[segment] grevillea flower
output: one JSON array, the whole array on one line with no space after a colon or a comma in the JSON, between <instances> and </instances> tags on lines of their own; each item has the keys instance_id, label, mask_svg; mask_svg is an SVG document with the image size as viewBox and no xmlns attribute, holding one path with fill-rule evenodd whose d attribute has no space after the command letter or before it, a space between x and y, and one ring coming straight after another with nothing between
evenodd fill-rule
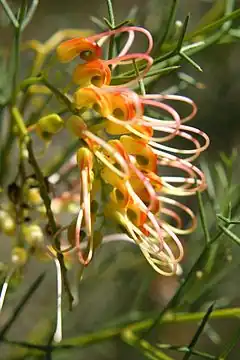
<instances>
[{"instance_id":1,"label":"grevillea flower","mask_svg":"<svg viewBox=\"0 0 240 360\"><path fill-rule=\"evenodd\" d=\"M86 265L91 261L94 251L94 234L108 235L109 229L107 218L113 219L118 231L109 237L118 239L120 229L124 228L129 237L136 242L147 260L158 273L166 275L174 274L183 256L183 248L178 236L190 233L196 227L196 219L193 211L176 199L191 195L204 189L206 185L204 175L192 162L208 147L209 139L204 132L184 124L193 118L197 110L196 105L189 99L183 96L154 94L139 95L131 89L131 85L136 83L145 76L153 62L150 54L153 44L151 34L145 29L138 27L124 27L84 38L75 38L61 43L56 50L60 62L68 62L78 57L79 63L73 72L73 82L79 86L74 93L72 98L77 114L71 116L67 121L67 126L75 135L83 140L86 145L77 151L77 162L79 169L79 193L80 209L77 217L74 221L74 236L71 231L71 244L78 254L81 262ZM116 67L133 64L135 60L140 66L140 72L135 78L122 85L115 86L111 85L112 74ZM112 35L116 35L127 33L127 40L116 56L105 61L103 54L105 44ZM142 33L146 38L148 43L146 51L142 53L131 52L131 47L136 33ZM191 109L187 117L182 118L174 108L167 101L181 101ZM174 145L182 142L187 145L184 149ZM84 251L83 244L87 244Z\"/></svg>"}]
</instances>

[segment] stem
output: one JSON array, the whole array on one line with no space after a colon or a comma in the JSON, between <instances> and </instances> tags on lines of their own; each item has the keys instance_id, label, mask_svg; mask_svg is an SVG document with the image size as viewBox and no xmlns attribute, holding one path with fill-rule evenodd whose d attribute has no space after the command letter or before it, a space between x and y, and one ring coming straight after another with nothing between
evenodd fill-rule
<instances>
[{"instance_id":1,"label":"stem","mask_svg":"<svg viewBox=\"0 0 240 360\"><path fill-rule=\"evenodd\" d=\"M18 89L17 89L19 69L20 67L20 45L22 29L22 24L24 19L24 15L26 6L26 0L23 0L19 11L18 25L15 29L14 48L14 66L12 82L12 93L11 102L14 106L15 105L17 97Z\"/></svg>"},{"instance_id":2,"label":"stem","mask_svg":"<svg viewBox=\"0 0 240 360\"><path fill-rule=\"evenodd\" d=\"M154 318L149 318L142 321L130 324L125 325L120 327L114 326L113 328L101 330L77 337L65 340L60 343L61 344L51 345L51 349L55 351L63 349L69 349L79 347L84 347L117 337L118 337L125 331L129 329L133 331L140 331L145 330L152 326L154 322ZM206 313L204 312L198 312L194 313L166 313L163 318L162 321L163 324L185 323L198 321L203 319ZM240 317L240 308L229 308L225 309L219 309L212 312L209 319L216 319L231 318ZM49 350L49 346L33 344L32 343L12 341L7 339L3 339L4 342L16 345L22 347L26 348L30 348L38 350L43 351Z\"/></svg>"},{"instance_id":3,"label":"stem","mask_svg":"<svg viewBox=\"0 0 240 360\"><path fill-rule=\"evenodd\" d=\"M146 340L140 339L139 339L137 335L133 333L133 331L129 328L126 329L126 330L122 332L122 339L128 344L139 349L147 358L158 360L174 360L173 358L166 355L161 351L157 348L153 346L148 342Z\"/></svg>"},{"instance_id":4,"label":"stem","mask_svg":"<svg viewBox=\"0 0 240 360\"><path fill-rule=\"evenodd\" d=\"M203 230L205 240L206 244L207 245L210 241L210 235L208 230L208 226L206 218L206 215L204 209L203 201L201 193L198 190L197 195L199 207L199 213Z\"/></svg>"},{"instance_id":5,"label":"stem","mask_svg":"<svg viewBox=\"0 0 240 360\"><path fill-rule=\"evenodd\" d=\"M111 0L107 0L107 4L109 16L110 21L113 28L115 27L115 18L113 8L112 2Z\"/></svg>"},{"instance_id":6,"label":"stem","mask_svg":"<svg viewBox=\"0 0 240 360\"><path fill-rule=\"evenodd\" d=\"M174 350L181 353L187 353L190 351L188 347L186 346L176 346L168 344L157 344L156 346L161 349L166 350ZM196 350L191 350L191 354L194 355L198 356L204 359L215 360L216 360L216 356Z\"/></svg>"},{"instance_id":7,"label":"stem","mask_svg":"<svg viewBox=\"0 0 240 360\"><path fill-rule=\"evenodd\" d=\"M173 0L172 3L166 26L163 34L162 37L158 38L156 42L154 47L155 49L154 53L156 54L160 52L161 48L168 36L170 30L172 26L176 13L177 6L178 4L178 0ZM159 34L161 30L162 29L158 29Z\"/></svg>"},{"instance_id":8,"label":"stem","mask_svg":"<svg viewBox=\"0 0 240 360\"><path fill-rule=\"evenodd\" d=\"M32 141L29 135L21 115L18 109L15 106L12 110L12 114L18 128L21 136L26 139L25 141L29 156L29 162L33 168L37 179L39 183L40 190L40 194L43 200L45 206L49 224L52 236L58 231L58 227L55 220L53 213L51 209L51 200L49 196L47 187L45 179L43 174L41 170L35 157L32 145ZM61 267L62 277L65 290L68 296L69 302L69 309L72 310L72 305L73 299L67 277L67 270L65 266L63 254L61 252L61 246L59 236L55 236L55 247L60 251L57 251L57 258Z\"/></svg>"},{"instance_id":9,"label":"stem","mask_svg":"<svg viewBox=\"0 0 240 360\"><path fill-rule=\"evenodd\" d=\"M0 2L5 12L9 19L12 23L15 28L18 28L19 26L19 24L16 18L8 4L5 0L0 0Z\"/></svg>"},{"instance_id":10,"label":"stem","mask_svg":"<svg viewBox=\"0 0 240 360\"><path fill-rule=\"evenodd\" d=\"M51 229L52 237L58 231L58 227L55 220L53 213L51 209L51 202L45 180L44 176L37 162L33 151L31 138L29 140L27 146L28 151L29 155L29 162L32 166L35 172L36 177L39 183L40 189L40 193L44 203L46 210L50 228ZM61 269L62 277L65 290L68 296L69 302L69 309L72 310L73 296L72 296L69 284L67 277L67 270L65 266L63 254L61 252L61 246L59 236L55 236L55 247L60 251L57 251L57 256Z\"/></svg>"},{"instance_id":11,"label":"stem","mask_svg":"<svg viewBox=\"0 0 240 360\"><path fill-rule=\"evenodd\" d=\"M107 3L109 18L111 26L111 29L114 29L116 25L115 22L115 18L113 8L112 2L111 0L107 0ZM108 59L109 59L113 58L114 50L114 36L113 34L110 38L108 54Z\"/></svg>"}]
</instances>

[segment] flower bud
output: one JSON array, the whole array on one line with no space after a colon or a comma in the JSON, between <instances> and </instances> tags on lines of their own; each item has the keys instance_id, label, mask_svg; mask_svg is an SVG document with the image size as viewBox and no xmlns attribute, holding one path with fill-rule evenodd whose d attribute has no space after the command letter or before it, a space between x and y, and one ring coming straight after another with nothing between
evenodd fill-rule
<instances>
[{"instance_id":1,"label":"flower bud","mask_svg":"<svg viewBox=\"0 0 240 360\"><path fill-rule=\"evenodd\" d=\"M46 141L51 140L52 136L58 132L63 128L64 124L64 122L60 116L54 113L41 118L37 123L36 126L36 131L41 138Z\"/></svg>"},{"instance_id":2,"label":"flower bud","mask_svg":"<svg viewBox=\"0 0 240 360\"><path fill-rule=\"evenodd\" d=\"M43 243L44 239L44 236L42 230L40 226L36 224L29 224L31 225L26 225L23 227L23 231L24 239L30 246L36 246Z\"/></svg>"},{"instance_id":3,"label":"flower bud","mask_svg":"<svg viewBox=\"0 0 240 360\"><path fill-rule=\"evenodd\" d=\"M82 136L82 132L87 129L87 127L82 118L76 115L72 115L67 121L66 125L69 130L77 136L81 138Z\"/></svg>"},{"instance_id":4,"label":"flower bud","mask_svg":"<svg viewBox=\"0 0 240 360\"><path fill-rule=\"evenodd\" d=\"M82 169L86 168L90 170L93 168L93 155L91 151L86 147L83 147L78 150L76 155L77 157L77 163L80 169Z\"/></svg>"},{"instance_id":5,"label":"flower bud","mask_svg":"<svg viewBox=\"0 0 240 360\"><path fill-rule=\"evenodd\" d=\"M16 223L13 217L7 212L3 210L0 210L0 228L5 235L12 236L15 234L16 227Z\"/></svg>"},{"instance_id":6,"label":"flower bud","mask_svg":"<svg viewBox=\"0 0 240 360\"><path fill-rule=\"evenodd\" d=\"M43 202L43 201L41 197L39 188L29 188L26 196L28 204L35 206L41 205Z\"/></svg>"},{"instance_id":7,"label":"flower bud","mask_svg":"<svg viewBox=\"0 0 240 360\"><path fill-rule=\"evenodd\" d=\"M26 263L27 259L27 253L25 249L20 247L14 247L12 251L12 263L19 266L23 266Z\"/></svg>"}]
</instances>

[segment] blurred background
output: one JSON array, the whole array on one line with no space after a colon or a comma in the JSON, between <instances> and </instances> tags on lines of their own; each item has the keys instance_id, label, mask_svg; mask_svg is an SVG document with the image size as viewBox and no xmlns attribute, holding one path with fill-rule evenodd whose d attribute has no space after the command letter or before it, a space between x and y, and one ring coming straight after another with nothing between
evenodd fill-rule
<instances>
[{"instance_id":1,"label":"blurred background","mask_svg":"<svg viewBox=\"0 0 240 360\"><path fill-rule=\"evenodd\" d=\"M163 278L154 273L135 246L124 242L115 242L101 247L92 263L85 272L79 288L79 303L72 313L66 312L64 316L64 338L91 332L115 323L120 318L138 319L139 314L161 309L171 298L179 284L179 278ZM205 157L216 187L216 194L220 204L226 190L223 183L221 168L224 169L219 154L223 152L229 155L233 149L239 149L240 141L240 103L239 99L240 89L240 47L238 41L213 46L193 57L203 70L202 74L190 65L183 62L180 71L190 75L203 85L200 89L190 85L180 93L192 98L197 104L199 111L192 125L205 131L211 139L211 145ZM6 320L19 299L36 275L45 269L46 275L42 285L38 289L10 332L9 337L18 340L26 339L33 330L37 340L44 338L42 329L46 327L51 328L55 315L56 291L54 264L41 264L34 261L28 265L27 273L18 290L10 294L3 313L0 318L0 326ZM45 42L54 32L64 28L74 28L98 30L91 17L108 17L106 2L102 0L41 0L34 18L25 31L23 40L37 39ZM210 285L203 297L190 291L182 304L183 308L193 311L206 309L206 304L216 299L219 306L236 306L240 304L239 277L239 251L228 240L223 239L222 243L228 243L227 248L223 245L215 259L214 270L217 276L226 265L230 270L212 287L209 279ZM138 24L156 33L164 28L171 4L171 0L114 0L113 4L117 22L123 21L129 14L137 14ZM143 359L142 355L120 341L109 341L86 348L56 353L51 357L55 360L71 359L79 360L88 358L92 360L129 359ZM199 349L217 354L221 342L229 340L239 321L234 321L211 321L198 344ZM193 29L200 23L202 18L214 5L220 6L223 1L200 0L180 0L177 12L177 20L183 21L187 14L191 14L189 29ZM163 343L188 344L196 329L196 324L183 325L179 324L161 327L161 331L154 335ZM187 270L197 257L202 247L202 230L199 224L197 231L185 240L186 252L183 268ZM12 36L5 13L0 8L1 38L1 46L8 51ZM18 350L5 346L0 351L0 359L35 359ZM166 77L162 77L153 90L160 93L180 81L176 72ZM209 199L206 193L204 197L210 230L214 231L216 227L214 216L210 210ZM10 246L1 235L0 260L5 262L9 256ZM239 160L235 160L233 182L239 184ZM240 358L240 346L228 359L236 360ZM226 253L233 257L231 264L227 264ZM171 354L176 360L184 357L175 352ZM30 53L25 55L26 67L31 58ZM8 2L13 6L19 6L19 1ZM63 145L64 138L61 143L56 145L57 152ZM196 201L191 200L193 207L197 207ZM236 1L236 8L240 7L240 1ZM38 355L39 360L45 358Z\"/></svg>"}]
</instances>

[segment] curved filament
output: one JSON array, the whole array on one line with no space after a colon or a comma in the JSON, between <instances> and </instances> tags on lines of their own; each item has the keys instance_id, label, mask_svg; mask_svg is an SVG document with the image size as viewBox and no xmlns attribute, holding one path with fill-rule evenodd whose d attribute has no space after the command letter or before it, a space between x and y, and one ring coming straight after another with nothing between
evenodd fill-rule
<instances>
[{"instance_id":1,"label":"curved filament","mask_svg":"<svg viewBox=\"0 0 240 360\"><path fill-rule=\"evenodd\" d=\"M205 189L206 183L204 175L200 169L185 160L178 159L177 157L169 155L165 157L165 153L164 156L158 160L158 165L166 167L170 167L176 168L186 173L189 176L161 176L162 186L161 191L165 193L181 196L193 195L197 191L201 191ZM174 186L171 184L179 184L183 186Z\"/></svg>"},{"instance_id":2,"label":"curved filament","mask_svg":"<svg viewBox=\"0 0 240 360\"><path fill-rule=\"evenodd\" d=\"M134 84L144 77L146 75L153 63L153 59L148 55L144 53L133 53L135 54L131 54L120 56L116 58L105 61L107 65L125 65L130 64L135 60L144 60L148 63L147 64L142 71L139 71L139 75L133 80L131 80L128 82L124 84L118 85L114 85L115 88L122 87L126 87L130 86Z\"/></svg>"},{"instance_id":3,"label":"curved filament","mask_svg":"<svg viewBox=\"0 0 240 360\"><path fill-rule=\"evenodd\" d=\"M154 141L149 141L149 144L155 148L160 149L166 152L170 152L178 154L187 155L193 154L192 156L184 158L184 160L191 161L197 158L200 154L202 152L209 146L209 141L210 143L208 136L203 132L197 129L188 126L182 125L181 126L179 131L178 131L176 136L178 136L194 144L195 148L193 149L180 149L160 144ZM204 139L204 144L200 145L199 141L194 137L191 134L187 133L192 132L199 135L200 136ZM170 128L166 128L165 131L170 133L174 133L174 130ZM187 132L181 130L187 130Z\"/></svg>"},{"instance_id":4,"label":"curved filament","mask_svg":"<svg viewBox=\"0 0 240 360\"><path fill-rule=\"evenodd\" d=\"M147 94L141 97L144 99L151 99L163 101L166 100L180 101L188 104L192 106L192 112L187 116L183 118L181 118L181 123L184 123L192 119L196 115L197 111L197 107L195 103L190 99L187 97L179 95L170 95L152 94Z\"/></svg>"},{"instance_id":5,"label":"curved filament","mask_svg":"<svg viewBox=\"0 0 240 360\"><path fill-rule=\"evenodd\" d=\"M133 34L132 33L138 32L142 33L146 36L148 41L148 45L147 49L144 53L148 54L150 53L153 47L153 41L151 33L147 30L141 27L131 26L125 26L120 28L113 30L106 31L89 37L87 39L91 41L98 41L103 38L108 39L110 36L125 32L130 33L129 37L124 47L121 51L118 56L126 55L130 48L133 42L134 38Z\"/></svg>"},{"instance_id":6,"label":"curved filament","mask_svg":"<svg viewBox=\"0 0 240 360\"><path fill-rule=\"evenodd\" d=\"M175 200L161 196L159 196L159 201L160 199L161 203L165 203L171 205L175 208L176 208L176 211L171 209L161 208L161 212L164 213L171 218L175 219L177 223L177 226L173 226L168 223L170 222L167 222L169 228L173 230L175 233L180 234L187 234L192 232L196 227L196 217L192 210L185 205ZM187 228L183 229L182 226L182 222L181 217L175 212L180 210L183 214L182 217L183 219L190 218L190 224Z\"/></svg>"}]
</instances>

